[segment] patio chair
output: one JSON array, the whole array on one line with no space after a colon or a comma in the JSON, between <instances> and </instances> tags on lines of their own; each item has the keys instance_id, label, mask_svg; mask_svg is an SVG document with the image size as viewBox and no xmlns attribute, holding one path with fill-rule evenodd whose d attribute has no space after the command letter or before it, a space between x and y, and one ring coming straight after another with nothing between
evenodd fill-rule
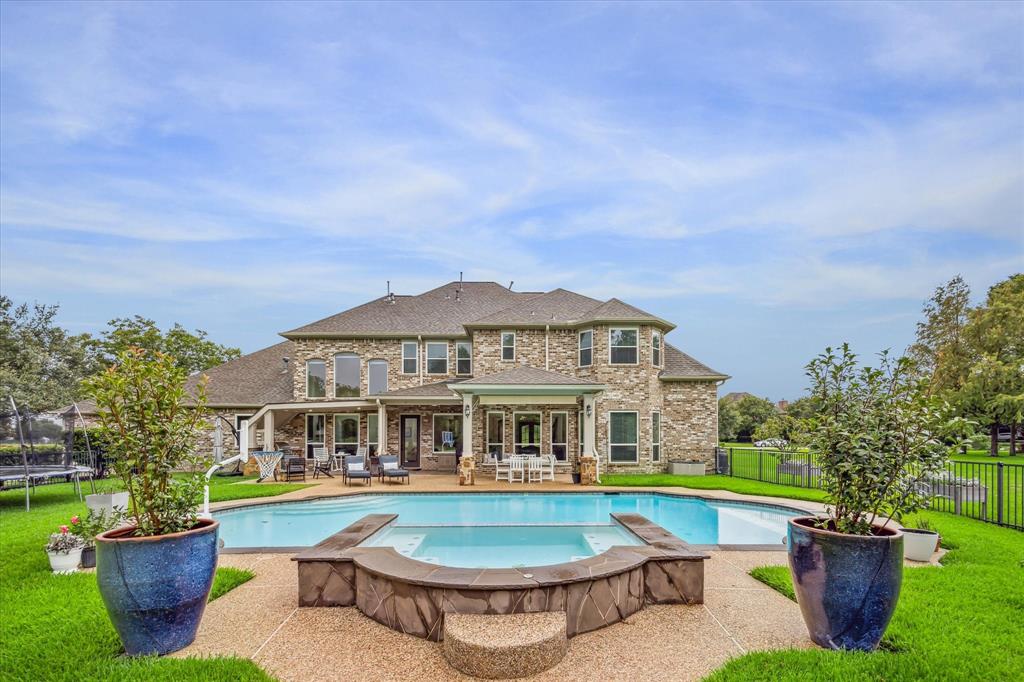
<instances>
[{"instance_id":1,"label":"patio chair","mask_svg":"<svg viewBox=\"0 0 1024 682\"><path fill-rule=\"evenodd\" d=\"M542 461L542 466L541 481L546 480L555 481L555 470L556 458L552 453L541 457Z\"/></svg>"},{"instance_id":2,"label":"patio chair","mask_svg":"<svg viewBox=\"0 0 1024 682\"><path fill-rule=\"evenodd\" d=\"M384 455L379 457L380 465L379 475L381 480L405 479L406 483L411 483L409 471L404 469L399 466L399 458L396 456L390 456Z\"/></svg>"},{"instance_id":3,"label":"patio chair","mask_svg":"<svg viewBox=\"0 0 1024 682\"><path fill-rule=\"evenodd\" d=\"M283 460L282 469L283 477L286 482L296 478L301 478L302 482L306 480L306 464L303 458L299 457L290 457Z\"/></svg>"},{"instance_id":4,"label":"patio chair","mask_svg":"<svg viewBox=\"0 0 1024 682\"><path fill-rule=\"evenodd\" d=\"M519 482L525 482L525 467L526 465L525 458L517 455L509 458L508 460L509 464L508 479L510 483L518 479Z\"/></svg>"},{"instance_id":5,"label":"patio chair","mask_svg":"<svg viewBox=\"0 0 1024 682\"><path fill-rule=\"evenodd\" d=\"M510 464L508 458L503 458L503 453L499 450L496 449L492 454L494 458L495 468L495 480L497 481L503 478L509 479Z\"/></svg>"},{"instance_id":6,"label":"patio chair","mask_svg":"<svg viewBox=\"0 0 1024 682\"><path fill-rule=\"evenodd\" d=\"M545 463L543 457L539 456L532 456L526 459L527 469L527 482L542 482L543 478L543 471Z\"/></svg>"},{"instance_id":7,"label":"patio chair","mask_svg":"<svg viewBox=\"0 0 1024 682\"><path fill-rule=\"evenodd\" d=\"M368 485L372 486L372 476L366 465L364 458L354 455L344 456L343 465L343 481L346 485L350 485L352 480L365 480Z\"/></svg>"},{"instance_id":8,"label":"patio chair","mask_svg":"<svg viewBox=\"0 0 1024 682\"><path fill-rule=\"evenodd\" d=\"M325 447L313 447L313 453L314 465L313 478L316 479L321 473L333 479L331 463L332 458Z\"/></svg>"}]
</instances>

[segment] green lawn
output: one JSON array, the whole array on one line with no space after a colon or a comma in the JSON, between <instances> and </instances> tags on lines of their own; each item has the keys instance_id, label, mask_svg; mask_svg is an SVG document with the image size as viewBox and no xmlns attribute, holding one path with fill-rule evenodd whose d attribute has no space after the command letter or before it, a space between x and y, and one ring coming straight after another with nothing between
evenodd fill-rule
<instances>
[{"instance_id":1,"label":"green lawn","mask_svg":"<svg viewBox=\"0 0 1024 682\"><path fill-rule=\"evenodd\" d=\"M247 659L219 658L188 660L148 657L133 660L123 657L120 642L106 614L93 574L81 573L65 576L52 575L43 547L49 534L73 515L85 513L85 505L77 499L70 484L39 486L32 497L32 512L24 512L24 491L16 490L0 493L0 680L271 680L260 668ZM214 478L211 487L211 501L280 494L302 486L236 484L238 478ZM247 571L219 568L211 598L215 598L252 577Z\"/></svg>"},{"instance_id":2,"label":"green lawn","mask_svg":"<svg viewBox=\"0 0 1024 682\"><path fill-rule=\"evenodd\" d=\"M726 490L744 494L765 495L818 502L824 501L824 494L821 490L766 483L753 480L716 475L696 476L678 476L667 474L601 474L601 484L607 486L681 487L704 490ZM772 492L763 492L768 489Z\"/></svg>"},{"instance_id":3,"label":"green lawn","mask_svg":"<svg viewBox=\"0 0 1024 682\"><path fill-rule=\"evenodd\" d=\"M1024 610L1024 533L946 514L931 512L921 514L943 535L943 545L949 549L941 568L906 568L899 604L879 651L872 654L843 653L820 650L792 650L750 654L733 660L710 676L708 680L844 680L1001 680L1020 679L1024 666L1024 620L1019 616ZM772 566L755 569L750 574L793 599L789 568Z\"/></svg>"},{"instance_id":4,"label":"green lawn","mask_svg":"<svg viewBox=\"0 0 1024 682\"><path fill-rule=\"evenodd\" d=\"M906 568L899 605L879 652L871 654L826 651L818 649L752 653L732 660L707 678L715 682L738 680L772 680L865 682L905 680L1020 679L1024 664L1024 620L1019 616L1024 610L1024 533L944 513L922 512L908 519L908 524L919 518L927 519L943 538L943 546L950 550L943 560L943 568ZM720 489L749 494L800 499L821 499L821 492L724 476L687 477L662 475L603 475L602 482L607 485L682 486L697 489ZM792 599L792 588L788 568L771 566L754 569L750 574Z\"/></svg>"}]
</instances>

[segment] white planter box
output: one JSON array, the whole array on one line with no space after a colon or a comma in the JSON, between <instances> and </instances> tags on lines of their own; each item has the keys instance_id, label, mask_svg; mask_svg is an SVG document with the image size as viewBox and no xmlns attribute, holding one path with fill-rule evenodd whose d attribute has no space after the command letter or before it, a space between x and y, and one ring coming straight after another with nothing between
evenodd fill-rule
<instances>
[{"instance_id":1,"label":"white planter box","mask_svg":"<svg viewBox=\"0 0 1024 682\"><path fill-rule=\"evenodd\" d=\"M55 552L47 552L52 571L55 573L63 574L76 572L81 558L82 548L77 548L67 553Z\"/></svg>"},{"instance_id":2,"label":"white planter box","mask_svg":"<svg viewBox=\"0 0 1024 682\"><path fill-rule=\"evenodd\" d=\"M669 473L673 475L678 475L701 476L705 475L706 465L704 462L669 462Z\"/></svg>"},{"instance_id":3,"label":"white planter box","mask_svg":"<svg viewBox=\"0 0 1024 682\"><path fill-rule=\"evenodd\" d=\"M129 503L129 493L126 491L113 493L100 493L87 495L85 499L88 509L96 513L102 511L109 517L113 512L116 507L122 511L127 510Z\"/></svg>"},{"instance_id":4,"label":"white planter box","mask_svg":"<svg viewBox=\"0 0 1024 682\"><path fill-rule=\"evenodd\" d=\"M938 533L916 529L902 529L904 536L904 555L906 559L922 562L929 562L936 549L938 539Z\"/></svg>"}]
</instances>

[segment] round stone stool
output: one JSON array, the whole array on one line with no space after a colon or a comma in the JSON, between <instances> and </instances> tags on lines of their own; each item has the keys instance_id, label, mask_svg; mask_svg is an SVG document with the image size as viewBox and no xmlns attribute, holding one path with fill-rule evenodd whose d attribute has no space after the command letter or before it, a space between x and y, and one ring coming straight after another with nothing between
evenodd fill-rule
<instances>
[{"instance_id":1,"label":"round stone stool","mask_svg":"<svg viewBox=\"0 0 1024 682\"><path fill-rule=\"evenodd\" d=\"M567 651L566 616L562 611L503 615L445 614L443 646L444 655L452 666L465 674L488 679L509 679L529 676L547 670L561 661Z\"/></svg>"}]
</instances>

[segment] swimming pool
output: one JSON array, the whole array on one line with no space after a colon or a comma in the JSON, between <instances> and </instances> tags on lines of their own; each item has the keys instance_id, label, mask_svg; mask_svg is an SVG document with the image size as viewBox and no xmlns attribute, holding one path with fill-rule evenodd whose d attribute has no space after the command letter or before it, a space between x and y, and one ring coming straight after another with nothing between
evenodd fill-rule
<instances>
[{"instance_id":1,"label":"swimming pool","mask_svg":"<svg viewBox=\"0 0 1024 682\"><path fill-rule=\"evenodd\" d=\"M314 545L368 514L387 513L399 515L395 526L560 526L609 525L611 513L638 513L687 542L696 545L781 545L785 537L787 520L802 513L784 507L716 501L655 493L478 493L428 494L406 493L402 494L370 494L254 506L218 512L213 515L221 523L220 536L226 548L261 547L297 547Z\"/></svg>"},{"instance_id":2,"label":"swimming pool","mask_svg":"<svg viewBox=\"0 0 1024 682\"><path fill-rule=\"evenodd\" d=\"M404 556L429 563L447 566L470 568L493 568L548 565L574 561L599 554L616 545L641 545L639 538L617 525L553 526L404 526L392 525L361 543L361 547L392 547Z\"/></svg>"}]
</instances>

